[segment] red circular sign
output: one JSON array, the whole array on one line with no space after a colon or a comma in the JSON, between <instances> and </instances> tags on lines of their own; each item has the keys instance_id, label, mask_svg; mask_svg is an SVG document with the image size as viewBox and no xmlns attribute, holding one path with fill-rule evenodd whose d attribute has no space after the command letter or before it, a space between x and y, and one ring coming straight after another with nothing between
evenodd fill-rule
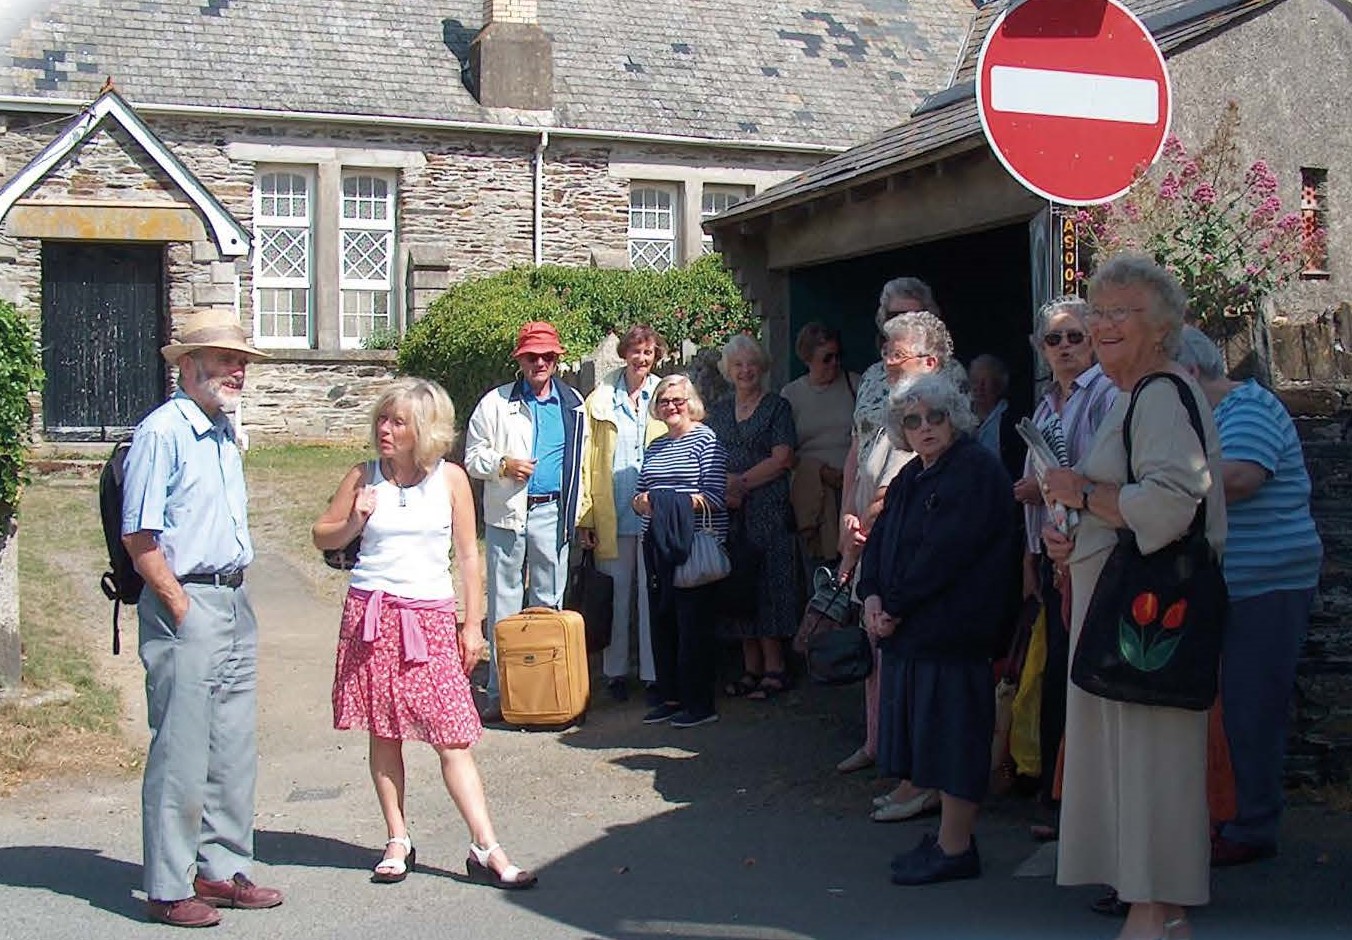
<instances>
[{"instance_id":1,"label":"red circular sign","mask_svg":"<svg viewBox=\"0 0 1352 940\"><path fill-rule=\"evenodd\" d=\"M999 16L984 42L977 64L977 95L979 116L989 144L1002 163L1023 186L1050 200L1075 206L1108 202L1126 192L1140 168L1152 164L1161 151L1170 124L1171 89L1163 57L1146 27L1117 0L1025 0Z\"/></svg>"}]
</instances>

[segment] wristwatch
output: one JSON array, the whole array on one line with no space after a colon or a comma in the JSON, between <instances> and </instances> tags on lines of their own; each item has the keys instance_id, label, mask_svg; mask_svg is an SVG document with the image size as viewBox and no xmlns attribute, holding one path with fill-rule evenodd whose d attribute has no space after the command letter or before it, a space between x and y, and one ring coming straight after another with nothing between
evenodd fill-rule
<instances>
[{"instance_id":1,"label":"wristwatch","mask_svg":"<svg viewBox=\"0 0 1352 940\"><path fill-rule=\"evenodd\" d=\"M498 463L498 473L500 477L507 477L507 456L503 454Z\"/></svg>"},{"instance_id":2,"label":"wristwatch","mask_svg":"<svg viewBox=\"0 0 1352 940\"><path fill-rule=\"evenodd\" d=\"M1081 510L1087 510L1090 496L1096 490L1097 486L1093 481L1088 481L1081 487L1082 497L1082 503Z\"/></svg>"}]
</instances>

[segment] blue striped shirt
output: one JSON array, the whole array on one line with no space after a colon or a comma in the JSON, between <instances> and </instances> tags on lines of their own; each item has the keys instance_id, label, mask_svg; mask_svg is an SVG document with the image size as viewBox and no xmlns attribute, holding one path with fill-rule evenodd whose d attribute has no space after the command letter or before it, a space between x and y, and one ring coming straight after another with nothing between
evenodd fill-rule
<instances>
[{"instance_id":1,"label":"blue striped shirt","mask_svg":"<svg viewBox=\"0 0 1352 940\"><path fill-rule=\"evenodd\" d=\"M1228 589L1233 600L1276 591L1309 589L1317 585L1323 549L1309 509L1311 487L1296 429L1283 404L1271 393L1250 379L1226 395L1214 410L1224 461L1249 461L1262 467L1269 477L1251 497L1227 505L1228 527L1224 565Z\"/></svg>"},{"instance_id":2,"label":"blue striped shirt","mask_svg":"<svg viewBox=\"0 0 1352 940\"><path fill-rule=\"evenodd\" d=\"M639 493L665 488L688 494L702 493L711 509L712 526L719 541L725 541L728 529L728 519L724 504L727 476L727 453L711 428L701 423L697 423L679 438L661 437L651 443L645 453L637 489ZM644 532L649 520L644 517Z\"/></svg>"}]
</instances>

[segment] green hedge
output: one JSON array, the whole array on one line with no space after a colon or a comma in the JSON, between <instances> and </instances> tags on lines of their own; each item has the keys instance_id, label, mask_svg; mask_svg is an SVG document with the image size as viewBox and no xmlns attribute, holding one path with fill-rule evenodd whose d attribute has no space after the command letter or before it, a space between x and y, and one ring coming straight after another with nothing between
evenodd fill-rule
<instances>
[{"instance_id":1,"label":"green hedge","mask_svg":"<svg viewBox=\"0 0 1352 940\"><path fill-rule=\"evenodd\" d=\"M17 505L23 474L26 451L31 439L32 411L28 395L40 391L43 379L38 349L28 322L8 303L0 300L0 519L6 518Z\"/></svg>"},{"instance_id":2,"label":"green hedge","mask_svg":"<svg viewBox=\"0 0 1352 940\"><path fill-rule=\"evenodd\" d=\"M610 331L621 332L634 323L646 322L660 332L674 349L687 339L701 345L720 343L736 332L757 330L759 325L718 256L709 254L686 267L662 272L610 270L553 266L515 268L499 274L460 283L432 303L427 314L410 328L399 348L399 371L432 379L443 385L456 403L458 420L462 423L484 392L511 379L517 369L510 356L518 330L528 320L548 320L558 329L570 360L582 359Z\"/></svg>"}]
</instances>

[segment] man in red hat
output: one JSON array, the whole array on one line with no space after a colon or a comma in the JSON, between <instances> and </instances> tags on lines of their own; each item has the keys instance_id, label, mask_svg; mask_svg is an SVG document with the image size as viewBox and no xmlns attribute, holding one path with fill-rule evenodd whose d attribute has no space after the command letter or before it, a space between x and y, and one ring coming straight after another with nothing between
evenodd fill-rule
<instances>
[{"instance_id":1,"label":"man in red hat","mask_svg":"<svg viewBox=\"0 0 1352 940\"><path fill-rule=\"evenodd\" d=\"M519 366L522 378L489 391L478 403L466 428L465 468L470 475L484 481L484 511L488 597L488 638L492 664L488 678L489 713L495 710L499 694L493 625L527 606L560 607L568 570L568 545L581 512L579 477L586 430L581 396L571 387L555 378L558 359L565 351L552 324L536 321L522 326L513 355Z\"/></svg>"}]
</instances>

